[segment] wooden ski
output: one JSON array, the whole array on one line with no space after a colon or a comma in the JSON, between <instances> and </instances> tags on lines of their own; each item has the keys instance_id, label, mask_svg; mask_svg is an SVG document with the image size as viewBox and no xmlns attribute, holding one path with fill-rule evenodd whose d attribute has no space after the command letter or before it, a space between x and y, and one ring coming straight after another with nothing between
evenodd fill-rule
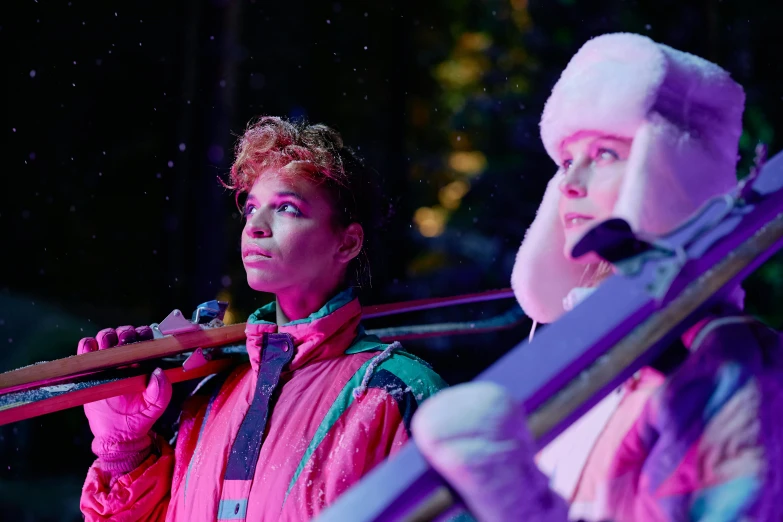
<instances>
[{"instance_id":1,"label":"wooden ski","mask_svg":"<svg viewBox=\"0 0 783 522\"><path fill-rule=\"evenodd\" d=\"M60 382L64 379L76 377L98 371L132 364L152 359L157 359L178 354L200 348L207 348L234 343L244 342L245 336L244 329L245 323L188 332L122 346L115 349L106 349L33 365L0 374L0 393L5 393L22 390L34 386L49 385Z\"/></svg>"},{"instance_id":2,"label":"wooden ski","mask_svg":"<svg viewBox=\"0 0 783 522\"><path fill-rule=\"evenodd\" d=\"M237 363L235 355L244 355L245 323L224 326L206 327L186 320L180 311L175 310L159 325L153 325L161 337L155 339L39 363L0 374L0 425L11 423L119 395L143 391L146 386L148 373L156 366L163 367L166 374L173 383L200 378L223 371ZM512 327L525 318L520 310L515 309L496 317L464 323L450 323L367 330L371 334L376 334L384 341L404 339L418 339L437 336L488 332ZM431 298L365 307L364 319L368 319L434 308L459 305L514 297L510 288L479 293L441 298ZM223 316L216 313L209 317ZM124 367L137 367L118 370Z\"/></svg>"},{"instance_id":3,"label":"wooden ski","mask_svg":"<svg viewBox=\"0 0 783 522\"><path fill-rule=\"evenodd\" d=\"M0 425L7 424L82 405L99 400L126 394L144 392L150 378L146 373L130 377L75 381L70 383L25 390L0 395ZM167 378L173 383L205 377L228 369L237 362L230 358L211 360L198 367L187 370L181 366L164 370Z\"/></svg>"}]
</instances>

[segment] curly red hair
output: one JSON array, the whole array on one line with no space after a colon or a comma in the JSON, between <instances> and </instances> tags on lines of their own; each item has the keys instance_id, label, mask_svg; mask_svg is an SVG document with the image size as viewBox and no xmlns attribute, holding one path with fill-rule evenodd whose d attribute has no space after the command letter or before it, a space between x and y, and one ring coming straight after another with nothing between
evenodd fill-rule
<instances>
[{"instance_id":1,"label":"curly red hair","mask_svg":"<svg viewBox=\"0 0 783 522\"><path fill-rule=\"evenodd\" d=\"M344 146L342 138L338 132L328 126L320 124L310 125L303 121L291 122L278 117L264 116L249 125L236 146L235 158L230 175L231 187L246 193L262 172L270 168L294 170L307 174L315 181L329 179L340 185L346 185L346 174L340 153Z\"/></svg>"}]
</instances>

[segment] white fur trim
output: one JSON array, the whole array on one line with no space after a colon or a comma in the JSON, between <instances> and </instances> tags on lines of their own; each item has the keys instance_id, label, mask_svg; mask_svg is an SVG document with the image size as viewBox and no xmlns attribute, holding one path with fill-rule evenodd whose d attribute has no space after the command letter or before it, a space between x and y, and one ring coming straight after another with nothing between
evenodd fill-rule
<instances>
[{"instance_id":1,"label":"white fur trim","mask_svg":"<svg viewBox=\"0 0 783 522\"><path fill-rule=\"evenodd\" d=\"M587 42L571 60L553 89L544 109L540 125L542 140L549 155L559 166L562 162L560 148L563 140L583 130L604 132L618 136L632 138L654 102L654 96L665 75L665 63L662 55L655 44L650 45L651 40L634 35L614 34L595 38Z\"/></svg>"},{"instance_id":2,"label":"white fur trim","mask_svg":"<svg viewBox=\"0 0 783 522\"><path fill-rule=\"evenodd\" d=\"M511 282L516 298L527 315L536 321L542 323L550 323L563 313L563 299L570 289L578 285L584 268L564 257L565 238L558 211L558 201L561 194L559 189L560 175L556 174L549 182L541 205L533 222L527 232L518 252L512 273Z\"/></svg>"},{"instance_id":3,"label":"white fur trim","mask_svg":"<svg viewBox=\"0 0 783 522\"><path fill-rule=\"evenodd\" d=\"M541 137L548 154L557 164L561 164L560 149L563 140L580 131L596 131L623 137L632 138L651 112L657 112L684 130L696 132L705 141L714 142L714 152L734 161L737 150L725 149L723 145L735 145L741 131L741 119L744 103L744 91L722 68L704 59L657 43L645 36L627 33L617 33L599 36L586 42L565 68L545 106L541 121Z\"/></svg>"},{"instance_id":4,"label":"white fur trim","mask_svg":"<svg viewBox=\"0 0 783 522\"><path fill-rule=\"evenodd\" d=\"M613 215L626 219L634 230L654 234L665 234L692 214L712 196L729 191L736 183L735 171L745 93L722 68L705 60L656 43L646 37L629 34L610 34L593 39L584 45L567 66L546 105L541 123L542 139L550 156L560 165L560 147L563 140L581 131L595 131L633 139L625 174ZM512 286L523 310L535 321L549 324L564 313L563 300L571 289L580 285L584 266L567 259L563 251L565 239L558 213L560 171L549 182L539 210L521 245L512 274Z\"/></svg>"}]
</instances>

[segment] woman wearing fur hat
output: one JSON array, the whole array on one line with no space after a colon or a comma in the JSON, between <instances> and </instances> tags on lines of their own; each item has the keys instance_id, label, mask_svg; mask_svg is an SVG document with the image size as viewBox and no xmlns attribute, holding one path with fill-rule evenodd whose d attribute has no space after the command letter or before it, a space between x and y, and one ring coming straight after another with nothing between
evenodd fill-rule
<instances>
[{"instance_id":1,"label":"woman wearing fur hat","mask_svg":"<svg viewBox=\"0 0 783 522\"><path fill-rule=\"evenodd\" d=\"M609 395L549 445L533 460L533 446L522 415L500 387L486 383L469 383L442 392L422 407L413 422L414 435L423 453L462 496L468 507L481 521L520 520L550 521L571 519L629 521L700 520L781 520L783 509L775 494L783 493L783 345L778 334L742 313L742 290L738 287L724 303L684 335L681 342L690 351L685 362L665 373L648 367ZM550 323L579 302L612 270L596 258L573 259L569 252L589 228L610 217L624 218L637 233L660 234L670 231L712 197L736 185L735 170L744 101L744 90L719 66L634 34L609 34L588 41L571 60L553 90L541 119L541 134L546 150L559 168L547 187L540 209L521 246L512 275L512 285L523 310L538 323Z\"/></svg>"}]
</instances>

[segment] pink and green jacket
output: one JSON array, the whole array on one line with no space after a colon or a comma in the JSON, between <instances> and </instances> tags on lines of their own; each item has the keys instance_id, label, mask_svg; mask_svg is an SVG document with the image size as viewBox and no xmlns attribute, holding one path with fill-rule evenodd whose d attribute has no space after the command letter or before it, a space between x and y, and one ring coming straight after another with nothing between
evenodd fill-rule
<instances>
[{"instance_id":1,"label":"pink and green jacket","mask_svg":"<svg viewBox=\"0 0 783 522\"><path fill-rule=\"evenodd\" d=\"M81 496L81 509L87 520L150 521L302 521L312 519L373 467L398 450L409 438L409 422L419 403L446 385L424 362L400 350L399 344L385 345L378 338L365 334L360 324L361 306L349 290L340 294L308 318L279 326L267 320L274 317L274 302L251 315L246 328L249 362L224 375L214 376L185 402L174 447L157 437L157 451L133 471L111 483L99 460L90 468Z\"/></svg>"},{"instance_id":2,"label":"pink and green jacket","mask_svg":"<svg viewBox=\"0 0 783 522\"><path fill-rule=\"evenodd\" d=\"M686 361L667 377L648 367L601 402L539 453L538 465L550 478L550 486L570 503L570 520L629 522L783 520L780 496L783 492L783 343L779 334L750 317L739 313L705 320L682 339L691 352Z\"/></svg>"}]
</instances>

